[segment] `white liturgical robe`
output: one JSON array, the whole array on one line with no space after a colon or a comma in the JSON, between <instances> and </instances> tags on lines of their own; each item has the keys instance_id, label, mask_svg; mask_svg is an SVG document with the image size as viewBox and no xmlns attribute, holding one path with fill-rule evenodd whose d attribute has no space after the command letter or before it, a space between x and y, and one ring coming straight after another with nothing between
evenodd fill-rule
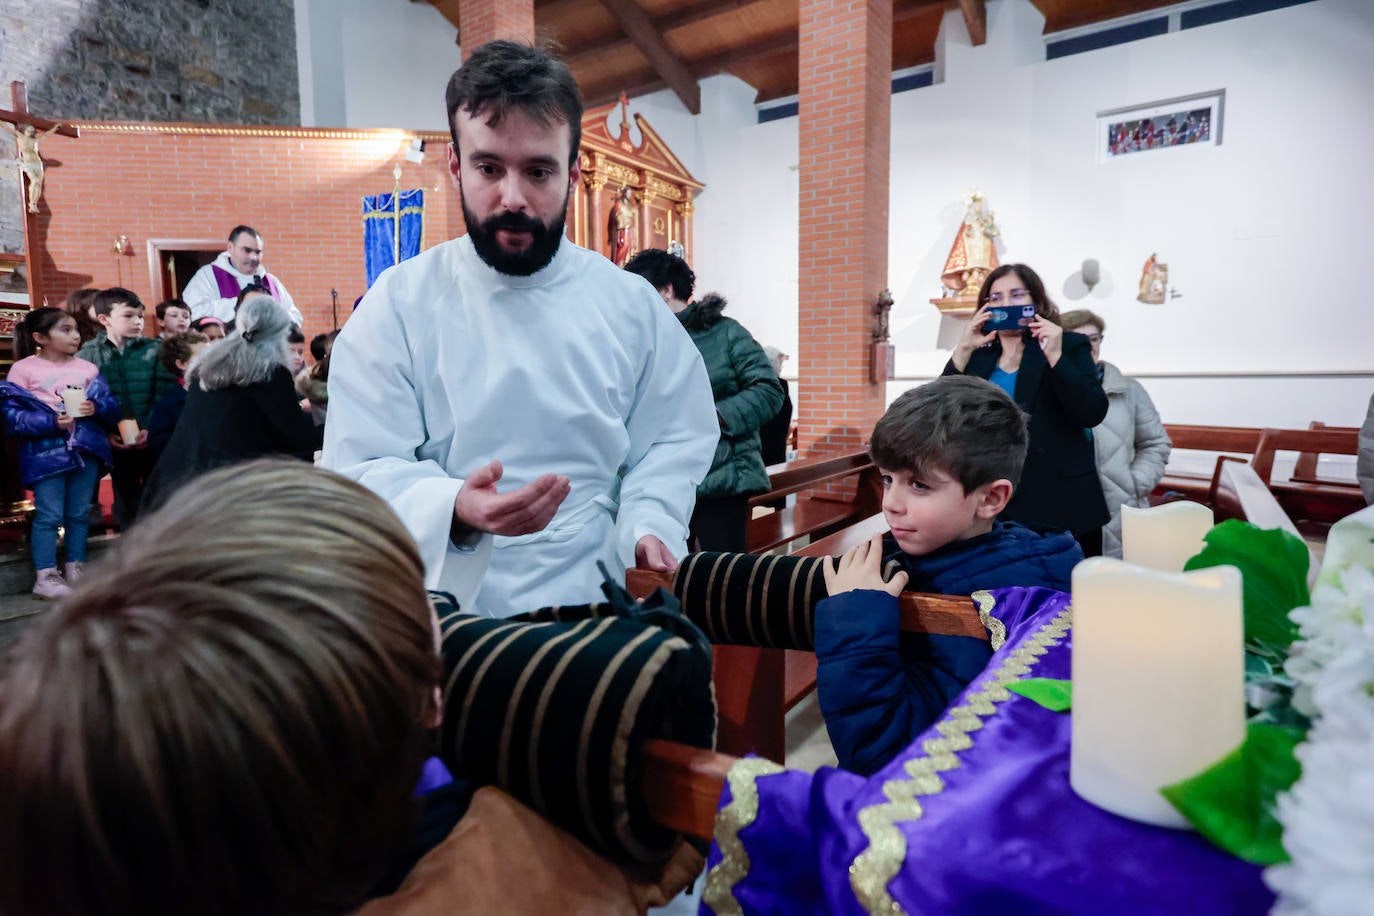
<instances>
[{"instance_id":1,"label":"white liturgical robe","mask_svg":"<svg viewBox=\"0 0 1374 916\"><path fill-rule=\"evenodd\" d=\"M599 559L618 577L634 560L635 543L645 535L656 535L676 556L682 556L697 486L709 469L720 434L709 383L698 349L647 281L564 239L551 263L528 278L501 274L483 262L466 236L440 245L385 271L355 311L332 350L324 464L369 487L390 503L420 545L428 587L451 592L465 609L504 617L545 606L601 601ZM493 460L503 463L502 493L551 472L569 477L572 490L544 531L517 537L484 535L473 545L455 546L450 539L454 502L465 475Z\"/></svg>"}]
</instances>

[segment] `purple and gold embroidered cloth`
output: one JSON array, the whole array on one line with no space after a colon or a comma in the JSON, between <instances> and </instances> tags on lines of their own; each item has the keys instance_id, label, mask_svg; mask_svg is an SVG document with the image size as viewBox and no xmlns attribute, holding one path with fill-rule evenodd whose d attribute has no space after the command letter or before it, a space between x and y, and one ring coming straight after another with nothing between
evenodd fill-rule
<instances>
[{"instance_id":1,"label":"purple and gold embroidered cloth","mask_svg":"<svg viewBox=\"0 0 1374 916\"><path fill-rule=\"evenodd\" d=\"M1008 589L974 595L998 647L984 673L964 691L942 719L893 762L869 779L828 767L815 774L789 771L753 757L732 768L717 820L702 908L706 913L903 912L914 914L1246 914L1267 912L1274 899L1262 882L1260 868L1228 855L1193 833L1141 824L1115 816L1080 799L1069 786L1070 718L1007 690L1005 684L1027 677L1069 678L1071 650L1069 595L1042 589Z\"/></svg>"}]
</instances>

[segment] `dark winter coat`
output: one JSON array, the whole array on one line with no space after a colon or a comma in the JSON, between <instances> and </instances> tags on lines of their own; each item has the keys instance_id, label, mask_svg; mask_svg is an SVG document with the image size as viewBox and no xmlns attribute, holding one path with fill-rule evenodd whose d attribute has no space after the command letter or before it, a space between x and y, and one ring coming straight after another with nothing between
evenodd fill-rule
<instances>
[{"instance_id":1,"label":"dark winter coat","mask_svg":"<svg viewBox=\"0 0 1374 916\"><path fill-rule=\"evenodd\" d=\"M1106 525L1110 517L1097 470L1095 450L1089 431L1105 419L1109 404L1093 363L1089 341L1082 334L1066 331L1063 335L1061 358L1051 368L1037 342L1027 336L1015 384L1015 401L1029 416L1029 448L1020 481L1002 519L1044 525L1084 534ZM1002 353L999 339L973 352L963 374L988 379L992 374ZM943 375L959 374L952 361L944 369Z\"/></svg>"},{"instance_id":2,"label":"dark winter coat","mask_svg":"<svg viewBox=\"0 0 1374 916\"><path fill-rule=\"evenodd\" d=\"M189 383L185 408L165 449L148 482L142 504L145 509L156 508L183 482L216 468L268 456L292 456L308 461L321 446L323 427L317 427L300 408L290 371L284 366L278 366L268 381L205 391L194 378Z\"/></svg>"},{"instance_id":3,"label":"dark winter coat","mask_svg":"<svg viewBox=\"0 0 1374 916\"><path fill-rule=\"evenodd\" d=\"M982 672L993 652L987 642L975 638L901 632L899 626L897 598L878 590L854 590L820 601L815 613L818 696L827 730L841 767L865 775L875 773L934 723L958 694ZM884 563L894 560L910 575L907 590L964 596L981 589L1039 586L1069 592L1072 569L1084 556L1070 534L999 521L990 533L950 544L922 557L903 553L890 533L884 537Z\"/></svg>"},{"instance_id":4,"label":"dark winter coat","mask_svg":"<svg viewBox=\"0 0 1374 916\"><path fill-rule=\"evenodd\" d=\"M103 332L82 346L76 355L94 364L105 379L119 403L123 417L136 419L141 428L146 428L149 415L153 407L163 395L177 385L177 381L161 364L158 358L160 341L144 337L131 338L125 341L122 349L116 348Z\"/></svg>"},{"instance_id":5,"label":"dark winter coat","mask_svg":"<svg viewBox=\"0 0 1374 916\"><path fill-rule=\"evenodd\" d=\"M86 397L95 405L96 413L92 417L78 418L69 432L64 432L57 427L59 413L28 391L11 382L0 382L0 410L3 414L6 434L19 440L18 453L23 484L27 489L42 480L82 467L89 461L97 461L104 470L112 466L111 447L107 436L115 430L121 415L119 405L102 376L97 375L87 384Z\"/></svg>"},{"instance_id":6,"label":"dark winter coat","mask_svg":"<svg viewBox=\"0 0 1374 916\"><path fill-rule=\"evenodd\" d=\"M759 428L777 414L783 403L783 389L763 349L743 326L721 314L727 302L717 294L708 294L679 313L678 317L700 351L708 372L721 431L711 469L698 488L698 497L715 497L763 492L770 488L761 454Z\"/></svg>"}]
</instances>

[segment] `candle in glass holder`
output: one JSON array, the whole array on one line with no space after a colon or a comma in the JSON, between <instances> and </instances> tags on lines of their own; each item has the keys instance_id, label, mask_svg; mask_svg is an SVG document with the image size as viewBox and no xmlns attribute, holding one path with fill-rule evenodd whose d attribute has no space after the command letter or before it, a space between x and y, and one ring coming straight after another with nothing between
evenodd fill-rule
<instances>
[{"instance_id":1,"label":"candle in glass holder","mask_svg":"<svg viewBox=\"0 0 1374 916\"><path fill-rule=\"evenodd\" d=\"M1193 502L1177 501L1155 507L1141 508L1121 506L1121 519L1123 558L1126 562L1147 568L1169 572L1182 572L1186 561L1203 549L1203 539L1215 524L1211 508Z\"/></svg>"},{"instance_id":2,"label":"candle in glass holder","mask_svg":"<svg viewBox=\"0 0 1374 916\"><path fill-rule=\"evenodd\" d=\"M1243 629L1240 573L1235 567L1215 567L1184 573L1162 573L1109 558L1092 558L1077 565L1072 574L1073 613L1071 785L1079 797L1123 817L1162 826L1190 826L1159 792L1161 788L1200 773L1239 746L1245 737Z\"/></svg>"}]
</instances>

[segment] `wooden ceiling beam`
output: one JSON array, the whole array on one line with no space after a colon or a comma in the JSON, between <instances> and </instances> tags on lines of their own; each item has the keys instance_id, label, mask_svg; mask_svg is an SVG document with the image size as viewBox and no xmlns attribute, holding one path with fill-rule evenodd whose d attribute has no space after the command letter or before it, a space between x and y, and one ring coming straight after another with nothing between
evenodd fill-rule
<instances>
[{"instance_id":1,"label":"wooden ceiling beam","mask_svg":"<svg viewBox=\"0 0 1374 916\"><path fill-rule=\"evenodd\" d=\"M764 38L752 44L735 49L728 49L697 60L688 66L693 79L702 79L732 68L759 57L785 53L797 54L799 46L798 33L787 31ZM614 86L609 84L594 86L584 93L585 103L589 108L612 101L623 91L628 95L633 96L660 90L667 85L665 80L651 78L646 74L630 77L622 85Z\"/></svg>"},{"instance_id":2,"label":"wooden ceiling beam","mask_svg":"<svg viewBox=\"0 0 1374 916\"><path fill-rule=\"evenodd\" d=\"M716 16L772 1L768 0L704 0L695 4L681 8L673 12L651 20L653 27L661 35L686 27ZM570 50L562 56L571 67L609 52L618 51L634 45L628 37L618 35L604 37L582 47Z\"/></svg>"},{"instance_id":3,"label":"wooden ceiling beam","mask_svg":"<svg viewBox=\"0 0 1374 916\"><path fill-rule=\"evenodd\" d=\"M615 16L630 39L659 75L673 90L691 114L700 114L700 88L687 66L668 45L645 13L634 0L601 0L602 5Z\"/></svg>"},{"instance_id":4,"label":"wooden ceiling beam","mask_svg":"<svg viewBox=\"0 0 1374 916\"><path fill-rule=\"evenodd\" d=\"M977 46L985 44L987 39L987 33L986 10L984 0L959 0L959 4L970 36L972 45Z\"/></svg>"}]
</instances>

